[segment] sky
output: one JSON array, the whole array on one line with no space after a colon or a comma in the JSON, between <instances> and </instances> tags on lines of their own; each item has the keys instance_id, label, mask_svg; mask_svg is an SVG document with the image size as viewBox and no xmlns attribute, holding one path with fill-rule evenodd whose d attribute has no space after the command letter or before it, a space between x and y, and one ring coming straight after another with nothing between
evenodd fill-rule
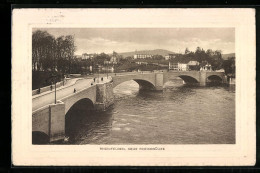
<instances>
[{"instance_id":1,"label":"sky","mask_svg":"<svg viewBox=\"0 0 260 173\"><path fill-rule=\"evenodd\" d=\"M115 51L119 53L122 52L129 52L137 50L144 50L165 49L177 53L183 53L187 47L191 51L195 51L196 47L200 47L205 50L209 49L216 50L221 50L223 54L231 53L235 53L235 28L36 28L32 30L34 31L38 29L44 31L46 31L52 35L56 38L63 35L74 35L75 40L76 50L75 54L80 55L83 53L111 53Z\"/></svg>"}]
</instances>

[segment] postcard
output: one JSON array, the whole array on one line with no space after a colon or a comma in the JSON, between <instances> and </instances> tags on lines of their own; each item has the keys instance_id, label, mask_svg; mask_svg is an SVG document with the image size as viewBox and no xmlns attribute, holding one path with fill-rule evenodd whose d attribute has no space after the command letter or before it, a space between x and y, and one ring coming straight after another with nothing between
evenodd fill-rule
<instances>
[{"instance_id":1,"label":"postcard","mask_svg":"<svg viewBox=\"0 0 260 173\"><path fill-rule=\"evenodd\" d=\"M256 67L255 14L254 9L170 9L116 9L81 8L75 9L29 9L13 9L12 16L12 163L16 166L225 166L254 165L256 158L256 98L255 85Z\"/></svg>"}]
</instances>

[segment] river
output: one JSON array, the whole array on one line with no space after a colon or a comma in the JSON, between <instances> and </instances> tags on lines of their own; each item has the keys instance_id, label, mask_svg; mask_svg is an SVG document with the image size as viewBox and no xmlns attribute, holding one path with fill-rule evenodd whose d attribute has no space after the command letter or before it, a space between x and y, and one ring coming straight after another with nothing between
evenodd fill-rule
<instances>
[{"instance_id":1,"label":"river","mask_svg":"<svg viewBox=\"0 0 260 173\"><path fill-rule=\"evenodd\" d=\"M167 83L164 91L139 91L139 87L137 83L133 81L129 81L121 84L114 88L115 102L106 112L82 111L75 112L73 123L66 131L69 138L69 144L235 144L235 86L210 86L204 87L183 85L182 80L177 79Z\"/></svg>"}]
</instances>

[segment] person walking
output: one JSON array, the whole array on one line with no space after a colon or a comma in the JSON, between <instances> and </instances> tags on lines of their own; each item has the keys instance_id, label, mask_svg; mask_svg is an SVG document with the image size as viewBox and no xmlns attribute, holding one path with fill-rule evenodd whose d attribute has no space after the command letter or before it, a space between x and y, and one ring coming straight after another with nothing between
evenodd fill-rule
<instances>
[{"instance_id":1,"label":"person walking","mask_svg":"<svg viewBox=\"0 0 260 173\"><path fill-rule=\"evenodd\" d=\"M74 87L74 93L76 93L76 89Z\"/></svg>"}]
</instances>

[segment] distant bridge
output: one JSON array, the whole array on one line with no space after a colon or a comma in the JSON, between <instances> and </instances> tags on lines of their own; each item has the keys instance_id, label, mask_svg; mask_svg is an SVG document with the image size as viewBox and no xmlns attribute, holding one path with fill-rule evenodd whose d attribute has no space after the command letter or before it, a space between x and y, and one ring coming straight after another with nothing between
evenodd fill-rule
<instances>
[{"instance_id":1,"label":"distant bridge","mask_svg":"<svg viewBox=\"0 0 260 173\"><path fill-rule=\"evenodd\" d=\"M65 135L65 118L69 111L79 102L89 103L91 109L100 110L104 110L108 107L113 104L114 100L113 92L113 88L122 83L131 80L136 81L142 89L162 90L165 83L168 81L179 77L185 81L185 83L197 83L201 86L206 86L207 80L218 80L221 82L225 82L225 76L223 72L203 71L170 71L168 72L146 72L124 73L113 74L107 79L105 76L103 82L97 82L92 85L93 81L92 79L81 80L72 86L60 89L57 90L57 103L53 104L54 92L43 93L33 97L32 104L32 129L33 133L43 134L47 136L49 141L53 141L63 139ZM73 92L76 87L77 92Z\"/></svg>"},{"instance_id":2,"label":"distant bridge","mask_svg":"<svg viewBox=\"0 0 260 173\"><path fill-rule=\"evenodd\" d=\"M159 72L151 73L147 72L143 73L142 72L124 75L123 74L119 75L113 76L113 83L114 87L126 81L132 80L136 81L139 85L141 89L149 89L162 90L165 83L177 77L179 77L184 80L185 83L197 83L201 86L206 86L207 82L210 80L217 80L221 82L225 82L225 76L224 72L204 71L170 71L168 72Z\"/></svg>"}]
</instances>

